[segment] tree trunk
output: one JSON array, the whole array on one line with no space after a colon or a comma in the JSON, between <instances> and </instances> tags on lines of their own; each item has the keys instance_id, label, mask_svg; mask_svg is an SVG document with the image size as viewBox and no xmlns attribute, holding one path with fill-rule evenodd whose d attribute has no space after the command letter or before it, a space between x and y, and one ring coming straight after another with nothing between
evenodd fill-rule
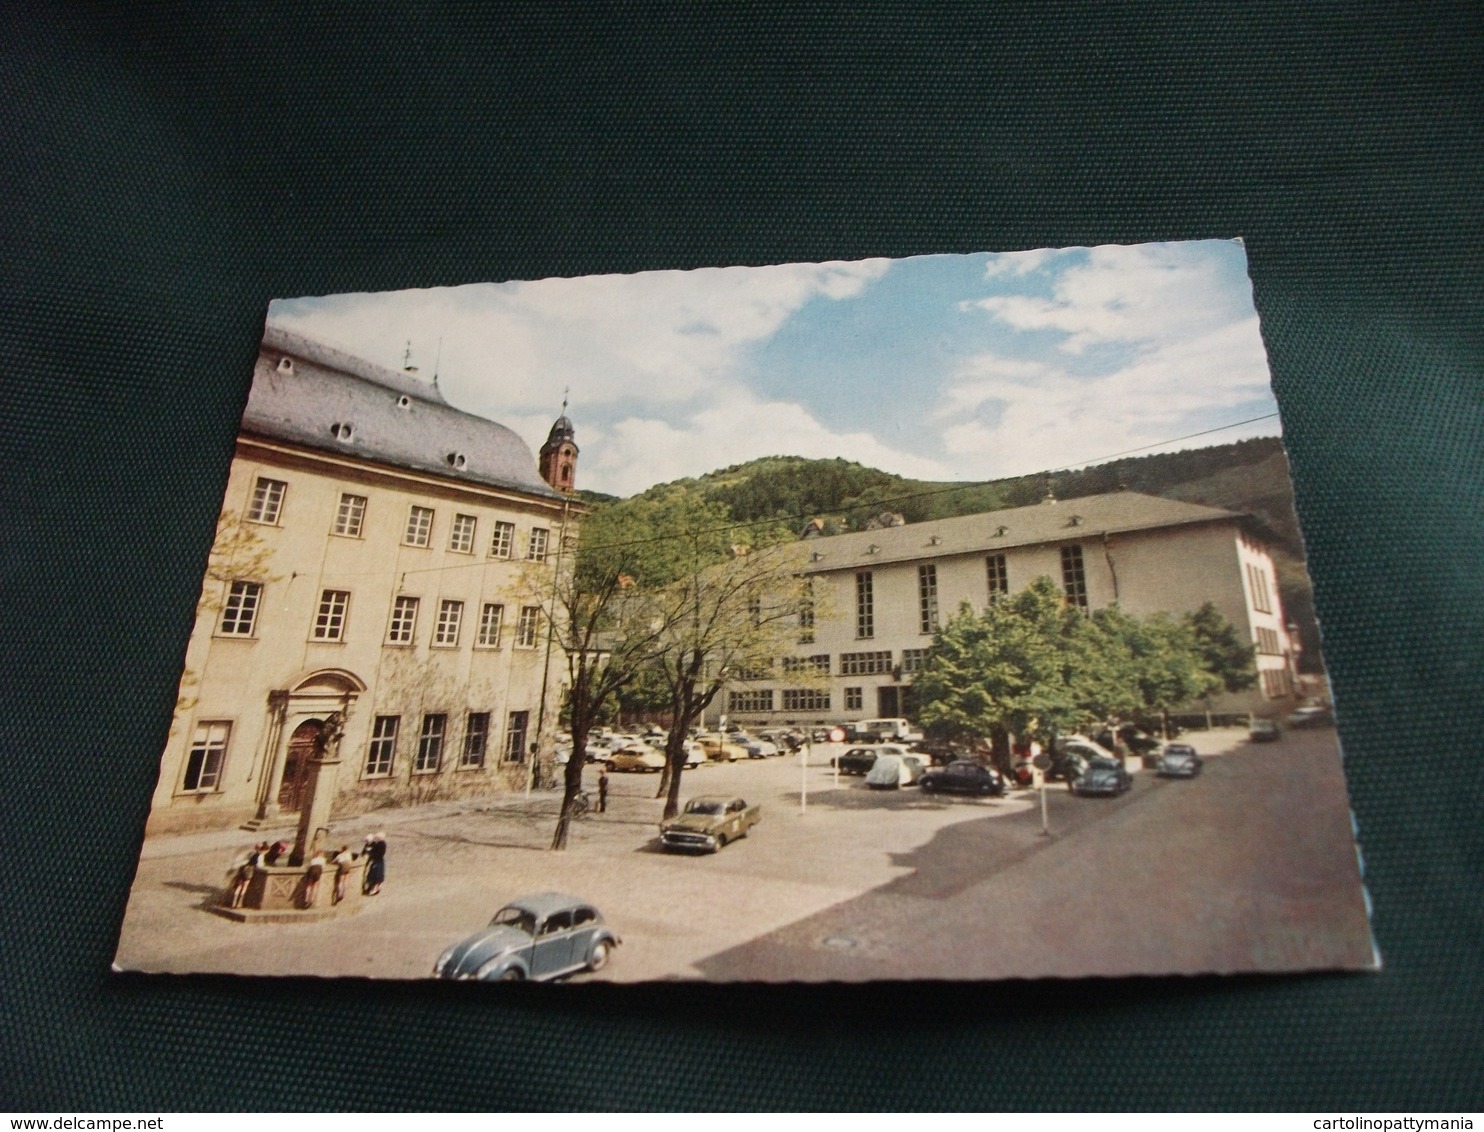
<instances>
[{"instance_id":1,"label":"tree trunk","mask_svg":"<svg viewBox=\"0 0 1484 1132\"><path fill-rule=\"evenodd\" d=\"M574 801L582 788L582 781L586 760L585 750L591 719L574 719L572 731L573 748L564 773L564 789L561 807L551 846L551 850L562 850L566 848Z\"/></svg>"}]
</instances>

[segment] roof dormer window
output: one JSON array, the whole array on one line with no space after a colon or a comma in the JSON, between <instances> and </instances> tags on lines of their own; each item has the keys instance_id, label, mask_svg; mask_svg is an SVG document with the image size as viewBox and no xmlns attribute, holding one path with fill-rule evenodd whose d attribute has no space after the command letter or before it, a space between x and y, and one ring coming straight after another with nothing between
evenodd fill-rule
<instances>
[{"instance_id":1,"label":"roof dormer window","mask_svg":"<svg viewBox=\"0 0 1484 1132\"><path fill-rule=\"evenodd\" d=\"M349 442L352 438L354 430L352 425L347 422L337 422L332 424L330 430L332 435L337 439L343 442Z\"/></svg>"},{"instance_id":2,"label":"roof dormer window","mask_svg":"<svg viewBox=\"0 0 1484 1132\"><path fill-rule=\"evenodd\" d=\"M396 404L399 409L409 409L411 405L411 398L404 394L398 397Z\"/></svg>"},{"instance_id":3,"label":"roof dormer window","mask_svg":"<svg viewBox=\"0 0 1484 1132\"><path fill-rule=\"evenodd\" d=\"M292 358L284 356L279 359L276 367L278 372L283 374L290 375L294 374L294 364Z\"/></svg>"},{"instance_id":4,"label":"roof dormer window","mask_svg":"<svg viewBox=\"0 0 1484 1132\"><path fill-rule=\"evenodd\" d=\"M455 469L465 469L467 462L465 455L459 452L451 452L446 457L448 464Z\"/></svg>"}]
</instances>

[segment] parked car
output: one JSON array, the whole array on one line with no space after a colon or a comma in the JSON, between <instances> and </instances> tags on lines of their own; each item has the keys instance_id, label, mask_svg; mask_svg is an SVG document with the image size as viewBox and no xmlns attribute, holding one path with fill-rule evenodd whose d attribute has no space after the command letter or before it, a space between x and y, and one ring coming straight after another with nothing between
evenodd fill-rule
<instances>
[{"instance_id":1,"label":"parked car","mask_svg":"<svg viewBox=\"0 0 1484 1132\"><path fill-rule=\"evenodd\" d=\"M1089 761L1081 774L1068 782L1071 792L1080 796L1115 796L1132 789L1132 777L1119 758L1096 758Z\"/></svg>"},{"instance_id":2,"label":"parked car","mask_svg":"<svg viewBox=\"0 0 1484 1132\"><path fill-rule=\"evenodd\" d=\"M1249 728L1249 740L1253 742L1268 742L1278 740L1281 736L1281 731L1276 721L1267 719L1253 718Z\"/></svg>"},{"instance_id":3,"label":"parked car","mask_svg":"<svg viewBox=\"0 0 1484 1132\"><path fill-rule=\"evenodd\" d=\"M834 760L840 773L850 775L865 775L872 769L878 757L885 754L903 755L908 753L904 746L892 744L883 744L869 747L853 747L848 749Z\"/></svg>"},{"instance_id":4,"label":"parked car","mask_svg":"<svg viewBox=\"0 0 1484 1132\"><path fill-rule=\"evenodd\" d=\"M1334 718L1332 710L1328 707L1321 705L1306 705L1298 708L1287 717L1286 722L1288 727L1298 729L1321 727L1334 725Z\"/></svg>"},{"instance_id":5,"label":"parked car","mask_svg":"<svg viewBox=\"0 0 1484 1132\"><path fill-rule=\"evenodd\" d=\"M921 756L908 752L899 755L890 753L878 756L865 777L866 786L877 789L893 789L918 783L926 772L926 760Z\"/></svg>"},{"instance_id":6,"label":"parked car","mask_svg":"<svg viewBox=\"0 0 1484 1132\"><path fill-rule=\"evenodd\" d=\"M609 754L604 761L606 768L613 772L658 772L663 770L666 761L663 753L646 744L632 743Z\"/></svg>"},{"instance_id":7,"label":"parked car","mask_svg":"<svg viewBox=\"0 0 1484 1132\"><path fill-rule=\"evenodd\" d=\"M861 720L853 725L858 734L875 734L881 740L911 743L920 741L923 737L922 733L918 730L905 718L896 717Z\"/></svg>"},{"instance_id":8,"label":"parked car","mask_svg":"<svg viewBox=\"0 0 1484 1132\"><path fill-rule=\"evenodd\" d=\"M686 755L684 766L688 769L694 767L707 765L708 761L707 753L704 748L696 739L686 739L683 744Z\"/></svg>"},{"instance_id":9,"label":"parked car","mask_svg":"<svg viewBox=\"0 0 1484 1132\"><path fill-rule=\"evenodd\" d=\"M950 763L945 767L928 770L922 777L920 784L924 793L952 793L979 796L1002 796L1005 791L1005 781L999 771L972 760L959 760Z\"/></svg>"},{"instance_id":10,"label":"parked car","mask_svg":"<svg viewBox=\"0 0 1484 1132\"><path fill-rule=\"evenodd\" d=\"M1132 724L1123 724L1115 728L1105 728L1093 736L1093 741L1112 752L1116 743L1121 743L1132 753L1141 756L1154 753L1161 745L1161 740L1150 735Z\"/></svg>"},{"instance_id":11,"label":"parked car","mask_svg":"<svg viewBox=\"0 0 1484 1132\"><path fill-rule=\"evenodd\" d=\"M661 841L665 848L671 849L715 852L733 840L746 836L751 827L760 822L760 805L749 805L740 797L702 796L690 800L678 816L660 825Z\"/></svg>"},{"instance_id":12,"label":"parked car","mask_svg":"<svg viewBox=\"0 0 1484 1132\"><path fill-rule=\"evenodd\" d=\"M486 927L444 951L432 968L435 978L464 980L549 981L583 970L598 971L607 965L613 948L622 941L593 906L577 898L553 891L519 898L499 910Z\"/></svg>"},{"instance_id":13,"label":"parked car","mask_svg":"<svg viewBox=\"0 0 1484 1132\"><path fill-rule=\"evenodd\" d=\"M731 741L731 736L715 733L701 734L698 740L709 758L714 761L723 761L734 762L740 759L750 757L747 749Z\"/></svg>"},{"instance_id":14,"label":"parked car","mask_svg":"<svg viewBox=\"0 0 1484 1132\"><path fill-rule=\"evenodd\" d=\"M1157 775L1161 777L1169 777L1192 778L1199 774L1202 768L1203 761L1195 748L1187 744L1170 743L1166 745L1156 768Z\"/></svg>"},{"instance_id":15,"label":"parked car","mask_svg":"<svg viewBox=\"0 0 1484 1132\"><path fill-rule=\"evenodd\" d=\"M1047 753L1051 763L1046 773L1048 778L1073 782L1083 774L1090 763L1100 760L1121 764L1121 760L1110 751L1085 736L1077 735L1059 736L1053 748Z\"/></svg>"}]
</instances>

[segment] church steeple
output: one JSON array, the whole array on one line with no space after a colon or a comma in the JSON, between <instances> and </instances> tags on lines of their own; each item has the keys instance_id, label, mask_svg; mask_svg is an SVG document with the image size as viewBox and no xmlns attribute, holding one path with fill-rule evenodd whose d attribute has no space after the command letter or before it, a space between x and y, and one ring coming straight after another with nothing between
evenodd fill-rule
<instances>
[{"instance_id":1,"label":"church steeple","mask_svg":"<svg viewBox=\"0 0 1484 1132\"><path fill-rule=\"evenodd\" d=\"M564 397L561 414L552 426L547 439L540 449L539 470L542 477L553 488L566 493L575 492L575 472L578 450L574 440L575 432L571 421L566 414L568 400Z\"/></svg>"}]
</instances>

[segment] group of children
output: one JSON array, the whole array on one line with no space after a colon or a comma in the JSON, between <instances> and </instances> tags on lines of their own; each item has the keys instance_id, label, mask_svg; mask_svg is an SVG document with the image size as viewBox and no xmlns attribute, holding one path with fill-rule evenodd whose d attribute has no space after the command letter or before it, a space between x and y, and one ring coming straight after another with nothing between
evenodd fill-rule
<instances>
[{"instance_id":1,"label":"group of children","mask_svg":"<svg viewBox=\"0 0 1484 1132\"><path fill-rule=\"evenodd\" d=\"M360 852L352 852L347 844L328 854L324 851L316 851L308 860L299 902L301 908L312 908L316 903L320 881L327 867L333 865L335 870L331 904L336 905L345 899L347 879L354 862L362 856L367 858L362 890L364 895L378 895L385 880L386 837L383 832L367 835ZM258 843L236 865L228 904L233 908L241 907L251 882L259 867L273 867L285 860L292 847L288 842L280 840L271 844L266 841Z\"/></svg>"}]
</instances>

